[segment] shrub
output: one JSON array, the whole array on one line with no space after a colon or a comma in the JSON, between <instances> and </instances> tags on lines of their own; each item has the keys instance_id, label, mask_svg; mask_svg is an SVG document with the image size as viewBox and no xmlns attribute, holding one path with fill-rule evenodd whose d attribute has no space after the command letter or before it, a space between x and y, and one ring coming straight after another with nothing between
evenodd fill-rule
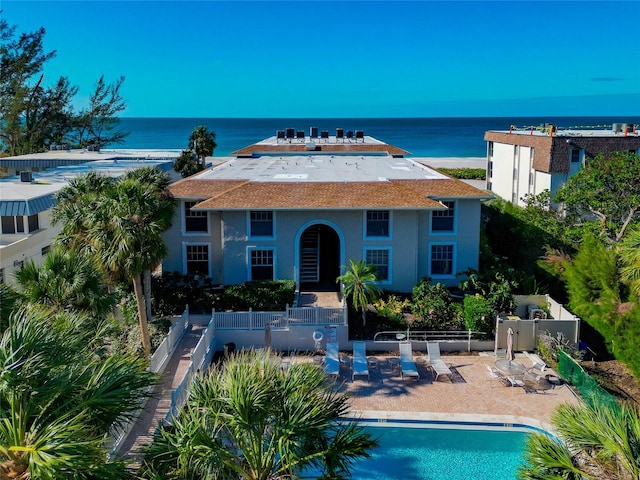
<instances>
[{"instance_id":1,"label":"shrub","mask_svg":"<svg viewBox=\"0 0 640 480\"><path fill-rule=\"evenodd\" d=\"M273 281L254 281L245 283L238 285L225 286L218 308L222 310L245 311L251 309L258 311L283 311L287 305L292 305L295 297L295 282L292 280L277 280Z\"/></svg>"},{"instance_id":2,"label":"shrub","mask_svg":"<svg viewBox=\"0 0 640 480\"><path fill-rule=\"evenodd\" d=\"M402 327L406 325L404 314L410 312L411 303L408 298L403 299L394 294L389 294L386 299L382 298L378 299L373 305L378 315L387 319L391 325L395 325Z\"/></svg>"},{"instance_id":3,"label":"shrub","mask_svg":"<svg viewBox=\"0 0 640 480\"><path fill-rule=\"evenodd\" d=\"M482 168L439 168L438 170L447 175L451 177L459 179L482 180L486 180L486 170Z\"/></svg>"},{"instance_id":4,"label":"shrub","mask_svg":"<svg viewBox=\"0 0 640 480\"><path fill-rule=\"evenodd\" d=\"M428 330L457 330L464 327L460 306L455 304L449 291L445 285L438 283L433 286L430 282L430 278L427 277L422 279L414 288L412 294L412 310L420 319L413 327Z\"/></svg>"},{"instance_id":5,"label":"shrub","mask_svg":"<svg viewBox=\"0 0 640 480\"><path fill-rule=\"evenodd\" d=\"M478 294L473 295L465 295L463 302L463 310L466 329L474 331L483 332L489 335L494 329L494 322L495 314L493 308L487 299Z\"/></svg>"}]
</instances>

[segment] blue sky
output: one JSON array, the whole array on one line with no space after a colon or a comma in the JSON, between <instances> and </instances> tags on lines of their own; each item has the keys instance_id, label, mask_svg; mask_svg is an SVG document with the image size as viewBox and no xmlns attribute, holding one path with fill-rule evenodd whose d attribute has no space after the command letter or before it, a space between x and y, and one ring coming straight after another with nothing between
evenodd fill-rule
<instances>
[{"instance_id":1,"label":"blue sky","mask_svg":"<svg viewBox=\"0 0 640 480\"><path fill-rule=\"evenodd\" d=\"M3 17L20 32L32 31L41 26L46 28L45 49L57 51L57 57L45 65L45 82L51 84L62 74L80 88L77 104L82 107L101 74L108 82L125 75L122 93L128 103L124 116L211 117L421 117L464 116L637 115L640 111L640 55L637 42L640 13L637 2L418 1L281 2L263 1L56 1L0 0Z\"/></svg>"}]
</instances>

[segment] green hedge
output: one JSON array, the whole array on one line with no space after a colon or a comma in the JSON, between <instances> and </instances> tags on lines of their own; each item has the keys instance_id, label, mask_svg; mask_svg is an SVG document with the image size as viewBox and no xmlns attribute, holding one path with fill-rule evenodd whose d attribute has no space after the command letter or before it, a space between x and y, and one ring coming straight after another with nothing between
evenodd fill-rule
<instances>
[{"instance_id":1,"label":"green hedge","mask_svg":"<svg viewBox=\"0 0 640 480\"><path fill-rule=\"evenodd\" d=\"M486 180L486 170L481 168L439 168L438 170L445 174L457 179L480 180Z\"/></svg>"}]
</instances>

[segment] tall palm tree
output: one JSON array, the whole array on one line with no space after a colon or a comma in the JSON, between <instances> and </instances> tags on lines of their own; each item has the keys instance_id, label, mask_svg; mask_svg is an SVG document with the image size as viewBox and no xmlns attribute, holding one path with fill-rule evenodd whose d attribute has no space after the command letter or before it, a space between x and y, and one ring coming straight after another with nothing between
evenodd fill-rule
<instances>
[{"instance_id":1,"label":"tall palm tree","mask_svg":"<svg viewBox=\"0 0 640 480\"><path fill-rule=\"evenodd\" d=\"M379 297L381 290L375 282L378 280L375 266L369 265L363 260L356 262L350 259L349 266L342 266L344 273L337 278L337 282L343 284L343 290L345 295L350 298L353 306L361 311L363 326L366 325L366 308Z\"/></svg>"},{"instance_id":2,"label":"tall palm tree","mask_svg":"<svg viewBox=\"0 0 640 480\"><path fill-rule=\"evenodd\" d=\"M201 163L202 168L206 167L205 162L206 156L211 156L217 146L215 132L208 130L205 125L200 125L193 130L189 138L190 149L196 153L197 157Z\"/></svg>"},{"instance_id":3,"label":"tall palm tree","mask_svg":"<svg viewBox=\"0 0 640 480\"><path fill-rule=\"evenodd\" d=\"M586 479L601 480L635 480L640 478L640 410L634 406L620 406L612 402L589 405L560 405L552 417L552 421L559 434L560 441L545 434L539 433L532 434L526 443L525 464L519 471L519 478L528 480L555 479L582 480Z\"/></svg>"},{"instance_id":4,"label":"tall palm tree","mask_svg":"<svg viewBox=\"0 0 640 480\"><path fill-rule=\"evenodd\" d=\"M640 227L636 227L627 232L626 236L619 246L619 253L622 266L620 271L622 280L627 284L634 295L640 299Z\"/></svg>"},{"instance_id":5,"label":"tall palm tree","mask_svg":"<svg viewBox=\"0 0 640 480\"><path fill-rule=\"evenodd\" d=\"M157 169L146 167L129 172L117 180L106 179L95 173L91 173L65 187L56 198L57 203L53 210L53 221L62 225L59 241L66 245L78 247L91 253L112 284L124 281L132 281L136 300L143 348L146 356L150 355L151 347L142 281L144 271L154 268L167 253L162 234L170 228L175 208L175 201L168 189L169 178Z\"/></svg>"},{"instance_id":6,"label":"tall palm tree","mask_svg":"<svg viewBox=\"0 0 640 480\"><path fill-rule=\"evenodd\" d=\"M99 270L97 270L91 258L73 249L63 249L55 245L39 266L32 261L26 262L21 269L16 272L16 277L20 294L27 302L44 306L55 311L59 310L83 313L99 319L104 319L114 306L114 299L108 290L106 280Z\"/></svg>"},{"instance_id":7,"label":"tall palm tree","mask_svg":"<svg viewBox=\"0 0 640 480\"><path fill-rule=\"evenodd\" d=\"M67 313L52 315L38 310L24 310L13 315L9 326L0 339L0 478L21 480L70 478L79 479L127 478L123 462L107 462L108 449L105 440L111 429L131 417L145 399L147 388L153 384L154 376L147 371L142 360L119 354L108 356L100 356L101 330L89 329Z\"/></svg>"},{"instance_id":8,"label":"tall palm tree","mask_svg":"<svg viewBox=\"0 0 640 480\"><path fill-rule=\"evenodd\" d=\"M174 420L172 426L161 427L153 443L148 449L143 462L143 478L184 479L227 479L268 480L301 478L302 473L313 472L315 478L346 478L355 460L369 456L367 451L377 443L353 421L340 419L349 411L348 399L336 391L337 386L327 383L323 372L310 364L294 364L283 372L278 364L268 360L276 357L268 353L243 352L235 355L222 366L218 366L195 383L187 404Z\"/></svg>"}]
</instances>

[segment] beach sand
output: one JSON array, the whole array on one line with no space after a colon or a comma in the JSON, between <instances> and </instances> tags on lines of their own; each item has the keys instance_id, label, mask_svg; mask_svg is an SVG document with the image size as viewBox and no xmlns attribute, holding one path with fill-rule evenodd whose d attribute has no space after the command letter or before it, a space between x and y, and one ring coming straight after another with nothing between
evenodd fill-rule
<instances>
[{"instance_id":1,"label":"beach sand","mask_svg":"<svg viewBox=\"0 0 640 480\"><path fill-rule=\"evenodd\" d=\"M407 157L420 163L427 165L434 168L477 168L486 169L486 157L446 157L442 158L438 157Z\"/></svg>"}]
</instances>

